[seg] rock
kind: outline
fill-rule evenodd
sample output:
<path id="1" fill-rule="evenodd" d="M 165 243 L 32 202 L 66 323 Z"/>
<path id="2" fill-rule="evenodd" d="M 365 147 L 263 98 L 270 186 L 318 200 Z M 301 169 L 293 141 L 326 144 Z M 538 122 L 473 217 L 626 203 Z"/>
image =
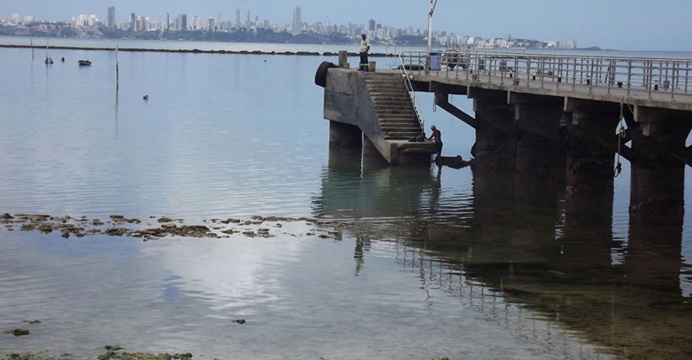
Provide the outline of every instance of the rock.
<path id="1" fill-rule="evenodd" d="M 122 236 L 126 234 L 128 230 L 124 228 L 110 228 L 105 231 L 105 232 L 107 235 L 114 236 Z"/>
<path id="2" fill-rule="evenodd" d="M 7 330 L 3 332 L 6 334 L 11 334 L 15 336 L 20 336 L 29 335 L 30 333 L 30 331 L 29 330 L 17 328 L 18 329 L 11 330 Z"/>

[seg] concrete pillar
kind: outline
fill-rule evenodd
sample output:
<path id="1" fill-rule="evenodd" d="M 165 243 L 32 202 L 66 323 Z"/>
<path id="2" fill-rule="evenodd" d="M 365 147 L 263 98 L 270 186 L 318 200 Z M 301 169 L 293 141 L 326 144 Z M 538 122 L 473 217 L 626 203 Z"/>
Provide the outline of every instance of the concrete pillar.
<path id="1" fill-rule="evenodd" d="M 567 98 L 565 102 L 565 109 L 567 117 L 566 127 L 567 131 L 566 137 L 568 150 L 567 155 L 566 187 L 568 198 L 577 197 L 583 198 L 587 197 L 604 200 L 603 206 L 608 205 L 609 213 L 612 212 L 612 201 L 614 189 L 614 160 L 617 147 L 617 139 L 615 135 L 620 118 L 620 105 L 615 103 L 571 99 Z"/>
<path id="2" fill-rule="evenodd" d="M 474 89 L 473 93 L 468 95 L 474 99 L 474 110 L 476 117 L 476 142 L 472 150 L 472 154 L 475 159 L 475 167 L 480 171 L 486 169 L 492 172 L 514 172 L 515 158 L 514 117 L 513 107 L 507 105 L 506 92 L 496 91 L 483 91 Z"/>
<path id="3" fill-rule="evenodd" d="M 632 163 L 630 206 L 630 212 L 632 216 L 675 218 L 681 221 L 684 213 L 684 179 L 686 163 L 674 155 L 677 150 L 683 148 L 692 125 L 692 113 L 636 106 L 634 117 L 636 127 L 628 129 L 632 137 L 632 147 L 637 156 Z"/>
<path id="4" fill-rule="evenodd" d="M 361 130 L 356 126 L 334 121 L 330 121 L 329 136 L 329 141 L 330 147 L 347 148 L 354 148 L 356 149 L 361 148 L 363 135 Z"/>
<path id="5" fill-rule="evenodd" d="M 338 67 L 343 68 L 349 68 L 347 60 L 348 59 L 348 55 L 347 51 L 343 50 L 340 50 L 338 54 Z"/>
<path id="6" fill-rule="evenodd" d="M 516 122 L 516 174 L 518 179 L 534 179 L 539 178 L 557 180 L 562 180 L 564 176 L 565 153 L 560 143 L 562 140 L 559 136 L 559 125 L 563 112 L 563 99 L 555 97 L 536 96 L 517 94 L 511 94 L 509 100 L 514 106 L 514 110 Z"/>

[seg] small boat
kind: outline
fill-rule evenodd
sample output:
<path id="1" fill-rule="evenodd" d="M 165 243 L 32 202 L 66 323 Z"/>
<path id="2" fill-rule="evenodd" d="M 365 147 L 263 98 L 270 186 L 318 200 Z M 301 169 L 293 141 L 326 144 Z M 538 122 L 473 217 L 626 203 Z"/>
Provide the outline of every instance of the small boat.
<path id="1" fill-rule="evenodd" d="M 89 66 L 91 65 L 91 61 L 89 60 L 78 60 L 78 64 L 81 66 Z"/>

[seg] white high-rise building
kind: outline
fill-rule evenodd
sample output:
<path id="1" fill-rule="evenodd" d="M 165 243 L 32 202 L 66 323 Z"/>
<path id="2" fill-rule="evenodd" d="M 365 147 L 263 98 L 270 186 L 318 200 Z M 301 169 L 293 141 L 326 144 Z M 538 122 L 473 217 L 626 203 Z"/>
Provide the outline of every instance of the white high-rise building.
<path id="1" fill-rule="evenodd" d="M 293 13 L 292 27 L 292 31 L 294 34 L 301 33 L 303 28 L 302 23 L 302 11 L 300 6 L 295 6 Z"/>

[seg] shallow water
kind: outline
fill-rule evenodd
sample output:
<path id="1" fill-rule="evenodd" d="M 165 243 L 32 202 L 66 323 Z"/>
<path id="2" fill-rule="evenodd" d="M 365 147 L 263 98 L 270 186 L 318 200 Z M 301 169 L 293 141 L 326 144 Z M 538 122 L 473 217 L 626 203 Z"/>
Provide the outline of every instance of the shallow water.
<path id="1" fill-rule="evenodd" d="M 0 330 L 30 328 L 31 336 L 0 335 L 0 354 L 40 350 L 94 357 L 107 345 L 121 345 L 129 351 L 189 352 L 207 358 L 423 359 L 437 357 L 515 359 L 604 359 L 614 357 L 686 358 L 691 354 L 689 300 L 691 290 L 689 217 L 683 227 L 630 222 L 628 168 L 615 182 L 615 197 L 599 203 L 604 212 L 593 212 L 596 207 L 569 202 L 562 191 L 473 173 L 470 169 L 395 169 L 353 154 L 328 150 L 328 122 L 322 119 L 322 90 L 312 82 L 322 57 L 119 52 L 117 92 L 114 52 L 55 50 L 49 54 L 57 62 L 48 67 L 41 62 L 46 50 L 35 50 L 33 63 L 30 49 L 0 49 L 1 84 L 0 89 L 0 213 L 22 213 L 107 219 L 114 213 L 144 220 L 143 226 L 159 226 L 155 219 L 165 215 L 188 224 L 210 224 L 212 219 L 284 216 L 292 220 L 265 223 L 273 237 L 249 237 L 240 233 L 224 238 L 169 238 L 152 241 L 103 235 L 62 238 L 58 232 L 21 231 L 18 226 L 0 228 Z M 445 139 L 445 153 L 467 156 L 474 134 L 459 121 L 424 104 L 425 122 L 438 124 Z M 333 225 L 316 224 L 299 217 L 336 221 Z M 92 59 L 92 67 L 77 67 L 76 60 Z M 457 106 L 469 108 L 471 103 L 456 96 Z"/>

